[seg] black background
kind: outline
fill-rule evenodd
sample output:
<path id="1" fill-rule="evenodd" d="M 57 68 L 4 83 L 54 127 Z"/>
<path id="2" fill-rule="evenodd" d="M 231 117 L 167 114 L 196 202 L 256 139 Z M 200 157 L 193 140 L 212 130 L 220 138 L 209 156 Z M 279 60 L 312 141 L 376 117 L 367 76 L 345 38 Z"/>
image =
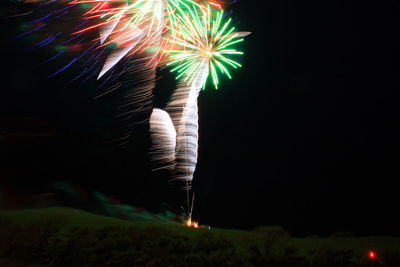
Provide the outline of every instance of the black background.
<path id="1" fill-rule="evenodd" d="M 400 6 L 395 0 L 370 4 L 353 1 L 255 1 L 242 0 L 230 6 L 240 30 L 252 32 L 242 47 L 245 52 L 242 69 L 235 71 L 232 80 L 223 80 L 220 90 L 210 88 L 202 92 L 199 99 L 200 119 L 199 163 L 195 176 L 194 189 L 196 193 L 195 216 L 204 224 L 223 227 L 246 228 L 267 224 L 280 224 L 296 235 L 325 234 L 339 230 L 368 235 L 384 234 L 398 235 L 399 171 L 399 49 L 398 33 Z M 37 63 L 45 58 L 46 51 L 26 53 L 27 42 L 9 39 L 18 33 L 20 19 L 2 19 L 2 86 L 0 104 L 3 128 L 21 128 L 21 118 L 29 117 L 46 123 L 38 128 L 57 135 L 50 137 L 12 139 L 5 137 L 1 140 L 4 184 L 12 182 L 14 188 L 34 188 L 44 190 L 47 181 L 62 180 L 83 186 L 89 190 L 100 190 L 130 204 L 147 206 L 152 209 L 161 201 L 171 202 L 173 206 L 183 201 L 182 194 L 164 183 L 162 175 L 149 174 L 145 153 L 147 142 L 144 136 L 121 148 L 104 141 L 116 126 L 112 119 L 117 110 L 113 105 L 119 94 L 95 100 L 96 81 L 72 85 L 68 83 L 68 73 L 52 79 L 46 78 L 54 66 L 39 67 Z M 172 76 L 161 70 L 157 91 L 171 84 Z M 22 131 L 35 132 L 34 127 L 28 123 Z"/>

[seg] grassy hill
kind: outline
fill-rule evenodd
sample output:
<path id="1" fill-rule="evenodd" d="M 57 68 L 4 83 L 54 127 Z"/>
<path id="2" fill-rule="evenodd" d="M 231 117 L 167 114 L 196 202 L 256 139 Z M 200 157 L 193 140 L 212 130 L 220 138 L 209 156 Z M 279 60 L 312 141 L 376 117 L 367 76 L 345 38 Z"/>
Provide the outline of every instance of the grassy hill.
<path id="1" fill-rule="evenodd" d="M 315 261 L 330 262 L 339 260 L 353 264 L 372 264 L 365 256 L 369 250 L 374 250 L 378 256 L 371 266 L 390 266 L 388 262 L 400 258 L 400 237 L 342 237 L 320 238 L 290 238 L 285 231 L 278 227 L 262 227 L 255 231 L 246 231 L 214 228 L 208 229 L 194 229 L 175 224 L 147 222 L 134 222 L 92 214 L 87 212 L 69 208 L 54 207 L 48 208 L 0 212 L 0 266 L 21 263 L 49 264 L 49 266 L 78 266 L 82 265 L 89 266 L 101 264 L 105 266 L 133 266 L 126 263 L 135 263 L 135 266 L 264 266 L 268 262 L 269 266 L 308 266 Z M 390 255 L 390 260 L 382 259 L 386 253 Z M 348 263 L 337 263 L 344 267 Z M 66 262 L 60 261 L 61 254 Z M 287 259 L 292 262 L 284 265 Z"/>

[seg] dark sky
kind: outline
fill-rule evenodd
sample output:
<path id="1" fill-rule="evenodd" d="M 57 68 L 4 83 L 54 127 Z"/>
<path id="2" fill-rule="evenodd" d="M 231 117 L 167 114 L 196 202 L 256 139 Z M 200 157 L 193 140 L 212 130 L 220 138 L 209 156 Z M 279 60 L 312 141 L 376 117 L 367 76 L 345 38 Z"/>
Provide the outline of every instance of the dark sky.
<path id="1" fill-rule="evenodd" d="M 369 4 L 356 1 L 257 1 L 241 0 L 231 6 L 240 30 L 252 32 L 243 46 L 245 53 L 242 70 L 234 72 L 233 80 L 223 80 L 220 90 L 204 90 L 199 98 L 200 120 L 200 138 L 199 161 L 194 184 L 196 193 L 195 216 L 204 224 L 223 227 L 248 228 L 265 224 L 280 224 L 298 236 L 312 233 L 325 234 L 340 230 L 363 234 L 399 234 L 397 214 L 400 193 L 397 186 L 399 177 L 399 91 L 400 66 L 398 33 L 400 6 L 396 1 Z M 57 134 L 52 137 L 17 138 L 13 141 L 1 141 L 4 171 L 10 177 L 15 177 L 14 187 L 41 187 L 49 181 L 63 180 L 80 185 L 90 190 L 100 190 L 133 205 L 153 206 L 165 198 L 175 205 L 181 201 L 182 194 L 164 184 L 162 175 L 149 174 L 145 155 L 146 137 L 137 137 L 130 145 L 120 148 L 104 141 L 119 125 L 112 120 L 119 94 L 93 101 L 96 90 L 95 81 L 70 85 L 67 77 L 46 78 L 52 66 L 40 67 L 39 63 L 47 52 L 20 53 L 27 47 L 27 42 L 10 40 L 4 37 L 1 50 L 2 66 L 2 90 L 0 94 L 2 129 L 24 132 L 48 132 Z M 2 27 L 9 37 L 18 32 L 15 20 L 2 20 Z M 161 70 L 157 91 L 172 80 L 168 73 Z M 36 125 L 26 121 L 26 117 L 34 118 Z M 37 121 L 46 122 L 38 126 Z"/>

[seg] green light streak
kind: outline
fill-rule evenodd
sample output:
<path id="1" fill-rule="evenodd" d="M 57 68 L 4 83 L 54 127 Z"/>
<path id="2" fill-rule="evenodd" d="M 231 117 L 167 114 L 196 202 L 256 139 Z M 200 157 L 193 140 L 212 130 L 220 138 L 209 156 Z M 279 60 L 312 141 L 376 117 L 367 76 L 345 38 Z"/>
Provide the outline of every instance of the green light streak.
<path id="1" fill-rule="evenodd" d="M 177 32 L 166 38 L 172 43 L 174 48 L 166 51 L 169 61 L 166 65 L 172 67 L 171 72 L 177 73 L 176 79 L 181 79 L 191 85 L 199 79 L 205 67 L 209 72 L 205 76 L 210 77 L 215 88 L 218 89 L 220 79 L 219 76 L 224 75 L 231 79 L 229 68 L 237 69 L 242 65 L 232 58 L 244 54 L 233 47 L 235 45 L 243 42 L 243 38 L 239 39 L 239 33 L 235 33 L 235 28 L 231 26 L 231 19 L 224 21 L 224 11 L 213 12 L 209 6 L 206 8 L 193 5 L 185 10 L 181 6 L 176 9 L 178 12 L 171 13 L 172 18 L 169 20 L 174 21 L 175 25 L 170 26 Z M 208 78 L 204 78 L 202 88 L 204 89 Z"/>

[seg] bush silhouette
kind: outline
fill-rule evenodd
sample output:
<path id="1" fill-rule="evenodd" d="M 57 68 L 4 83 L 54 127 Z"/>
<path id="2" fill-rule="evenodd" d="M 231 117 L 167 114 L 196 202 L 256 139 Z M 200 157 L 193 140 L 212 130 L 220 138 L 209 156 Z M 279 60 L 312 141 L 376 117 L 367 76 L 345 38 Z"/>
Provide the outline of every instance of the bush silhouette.
<path id="1" fill-rule="evenodd" d="M 400 266 L 400 255 L 399 251 L 391 250 L 386 250 L 382 252 L 381 260 L 382 260 L 384 266 L 387 267 L 396 267 Z"/>
<path id="2" fill-rule="evenodd" d="M 267 257 L 271 256 L 274 257 L 283 255 L 288 247 L 289 242 L 288 241 L 290 236 L 288 232 L 284 230 L 281 226 L 262 226 L 254 229 L 254 238 L 252 248 L 253 252 L 257 255 L 263 257 Z"/>
<path id="3" fill-rule="evenodd" d="M 340 250 L 325 248 L 320 248 L 318 249 L 314 249 L 311 253 L 311 266 L 314 267 L 339 267 L 337 266 L 346 267 L 350 267 L 354 266 L 355 263 L 352 261 L 352 257 L 353 253 L 351 250 Z"/>

